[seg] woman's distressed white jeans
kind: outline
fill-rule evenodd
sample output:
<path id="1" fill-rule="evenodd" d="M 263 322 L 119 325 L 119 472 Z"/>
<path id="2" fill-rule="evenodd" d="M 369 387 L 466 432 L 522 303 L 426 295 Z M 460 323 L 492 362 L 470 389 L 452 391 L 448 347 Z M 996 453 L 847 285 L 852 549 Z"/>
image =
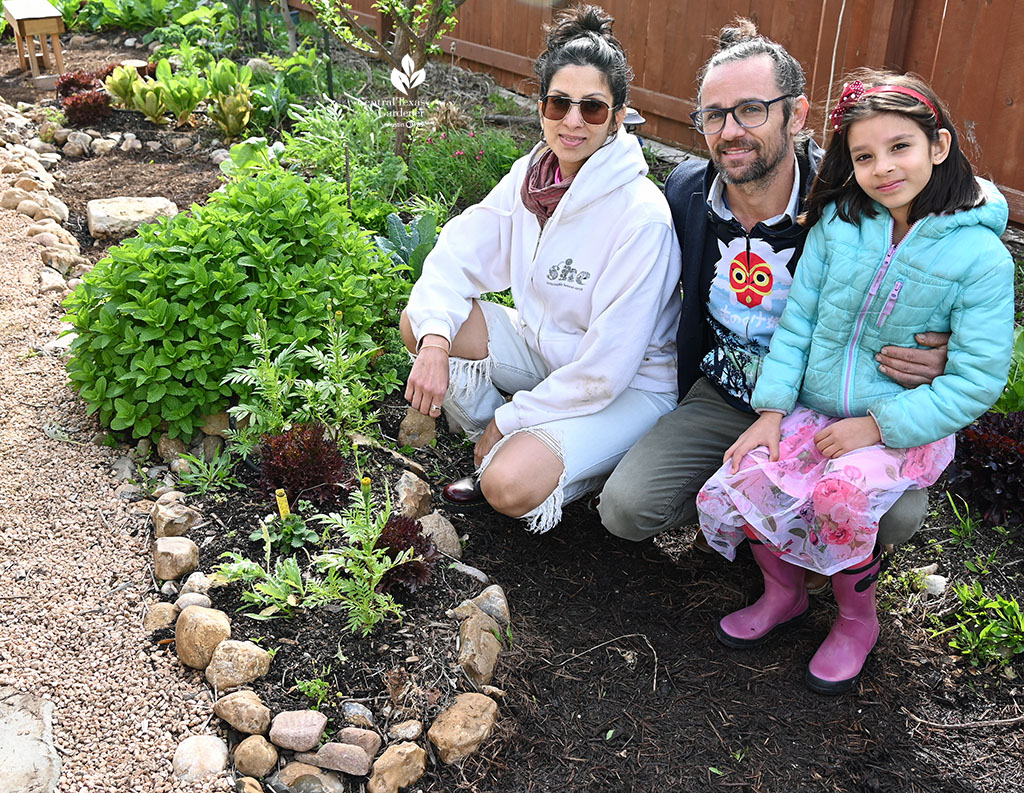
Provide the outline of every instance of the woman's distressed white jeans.
<path id="1" fill-rule="evenodd" d="M 530 531 L 541 533 L 549 530 L 560 521 L 563 506 L 598 488 L 629 448 L 654 425 L 659 417 L 675 408 L 677 395 L 674 391 L 662 393 L 628 388 L 610 404 L 594 414 L 550 421 L 518 430 L 495 444 L 478 469 L 479 476 L 508 439 L 521 432 L 529 433 L 540 441 L 562 462 L 563 470 L 557 486 L 544 502 L 523 516 Z M 515 311 L 499 305 L 480 301 L 488 332 L 488 357 L 482 360 L 450 358 L 450 385 L 443 404 L 450 426 L 463 429 L 474 441 L 481 434 L 505 400 L 503 394 L 532 389 L 550 374 L 550 368 L 526 343 L 518 333 Z"/>

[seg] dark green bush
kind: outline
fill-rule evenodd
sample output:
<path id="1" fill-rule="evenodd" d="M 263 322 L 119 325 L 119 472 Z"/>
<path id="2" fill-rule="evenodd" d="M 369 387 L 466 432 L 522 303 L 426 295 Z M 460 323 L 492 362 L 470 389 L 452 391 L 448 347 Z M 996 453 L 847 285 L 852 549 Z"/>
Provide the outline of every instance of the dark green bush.
<path id="1" fill-rule="evenodd" d="M 232 368 L 247 364 L 253 354 L 242 339 L 259 309 L 267 320 L 270 345 L 305 344 L 318 341 L 326 318 L 340 311 L 354 345 L 375 347 L 383 329 L 397 324 L 397 311 L 407 296 L 408 282 L 347 214 L 343 186 L 325 179 L 308 180 L 273 166 L 256 177 L 230 182 L 204 206 L 140 229 L 139 235 L 112 249 L 64 303 L 76 334 L 67 368 L 73 386 L 105 425 L 143 438 L 165 430 L 173 437 L 189 437 L 205 415 L 217 412 L 244 393 L 244 386 L 221 383 Z"/>

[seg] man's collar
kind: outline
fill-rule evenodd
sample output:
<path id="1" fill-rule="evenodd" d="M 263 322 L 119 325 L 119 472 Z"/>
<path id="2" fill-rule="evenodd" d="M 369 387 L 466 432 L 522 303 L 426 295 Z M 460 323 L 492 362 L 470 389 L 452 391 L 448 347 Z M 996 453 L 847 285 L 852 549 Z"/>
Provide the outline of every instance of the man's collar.
<path id="1" fill-rule="evenodd" d="M 799 164 L 794 157 L 793 181 L 788 203 L 785 211 L 774 217 L 760 221 L 763 225 L 770 226 L 776 225 L 784 221 L 795 223 L 800 210 L 801 177 Z M 729 207 L 725 197 L 725 183 L 717 172 L 709 191 L 707 203 L 712 211 L 720 218 L 727 221 L 733 219 L 734 215 Z"/>

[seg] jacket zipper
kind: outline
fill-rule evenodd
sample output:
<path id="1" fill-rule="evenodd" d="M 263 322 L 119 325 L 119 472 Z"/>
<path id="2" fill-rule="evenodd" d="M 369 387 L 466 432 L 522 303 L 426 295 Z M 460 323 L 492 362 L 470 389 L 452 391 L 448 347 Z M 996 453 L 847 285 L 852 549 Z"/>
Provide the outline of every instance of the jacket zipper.
<path id="1" fill-rule="evenodd" d="M 877 321 L 876 326 L 880 328 L 891 313 L 897 301 L 903 285 L 903 281 L 896 281 L 893 288 L 890 293 Z"/>
<path id="2" fill-rule="evenodd" d="M 853 336 L 850 340 L 845 363 L 845 372 L 842 393 L 842 404 L 844 415 L 850 416 L 850 402 L 854 362 L 858 342 L 863 330 L 863 326 L 871 303 L 878 291 L 892 261 L 901 247 L 905 244 L 921 220 L 913 224 L 898 244 L 891 244 L 873 280 L 857 319 Z M 888 237 L 891 242 L 894 222 L 891 217 L 888 224 Z M 899 289 L 894 286 L 895 297 L 890 293 L 889 302 L 894 303 L 899 293 Z"/>

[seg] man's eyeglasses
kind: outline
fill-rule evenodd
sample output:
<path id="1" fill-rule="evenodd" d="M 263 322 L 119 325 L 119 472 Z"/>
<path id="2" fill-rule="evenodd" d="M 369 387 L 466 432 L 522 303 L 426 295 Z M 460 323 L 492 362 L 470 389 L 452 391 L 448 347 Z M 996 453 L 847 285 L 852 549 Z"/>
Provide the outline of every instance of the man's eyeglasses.
<path id="1" fill-rule="evenodd" d="M 541 100 L 542 115 L 549 120 L 557 121 L 563 119 L 569 112 L 573 105 L 579 105 L 581 116 L 584 122 L 590 125 L 602 125 L 607 121 L 610 107 L 607 103 L 594 99 L 572 100 L 566 96 L 554 95 L 545 95 Z"/>
<path id="2" fill-rule="evenodd" d="M 792 95 L 783 95 L 770 100 L 752 100 L 727 108 L 701 108 L 689 114 L 697 130 L 703 134 L 710 135 L 716 134 L 724 128 L 727 117 L 730 113 L 739 126 L 748 129 L 756 128 L 765 124 L 769 116 L 769 109 L 772 104 L 792 97 Z"/>

